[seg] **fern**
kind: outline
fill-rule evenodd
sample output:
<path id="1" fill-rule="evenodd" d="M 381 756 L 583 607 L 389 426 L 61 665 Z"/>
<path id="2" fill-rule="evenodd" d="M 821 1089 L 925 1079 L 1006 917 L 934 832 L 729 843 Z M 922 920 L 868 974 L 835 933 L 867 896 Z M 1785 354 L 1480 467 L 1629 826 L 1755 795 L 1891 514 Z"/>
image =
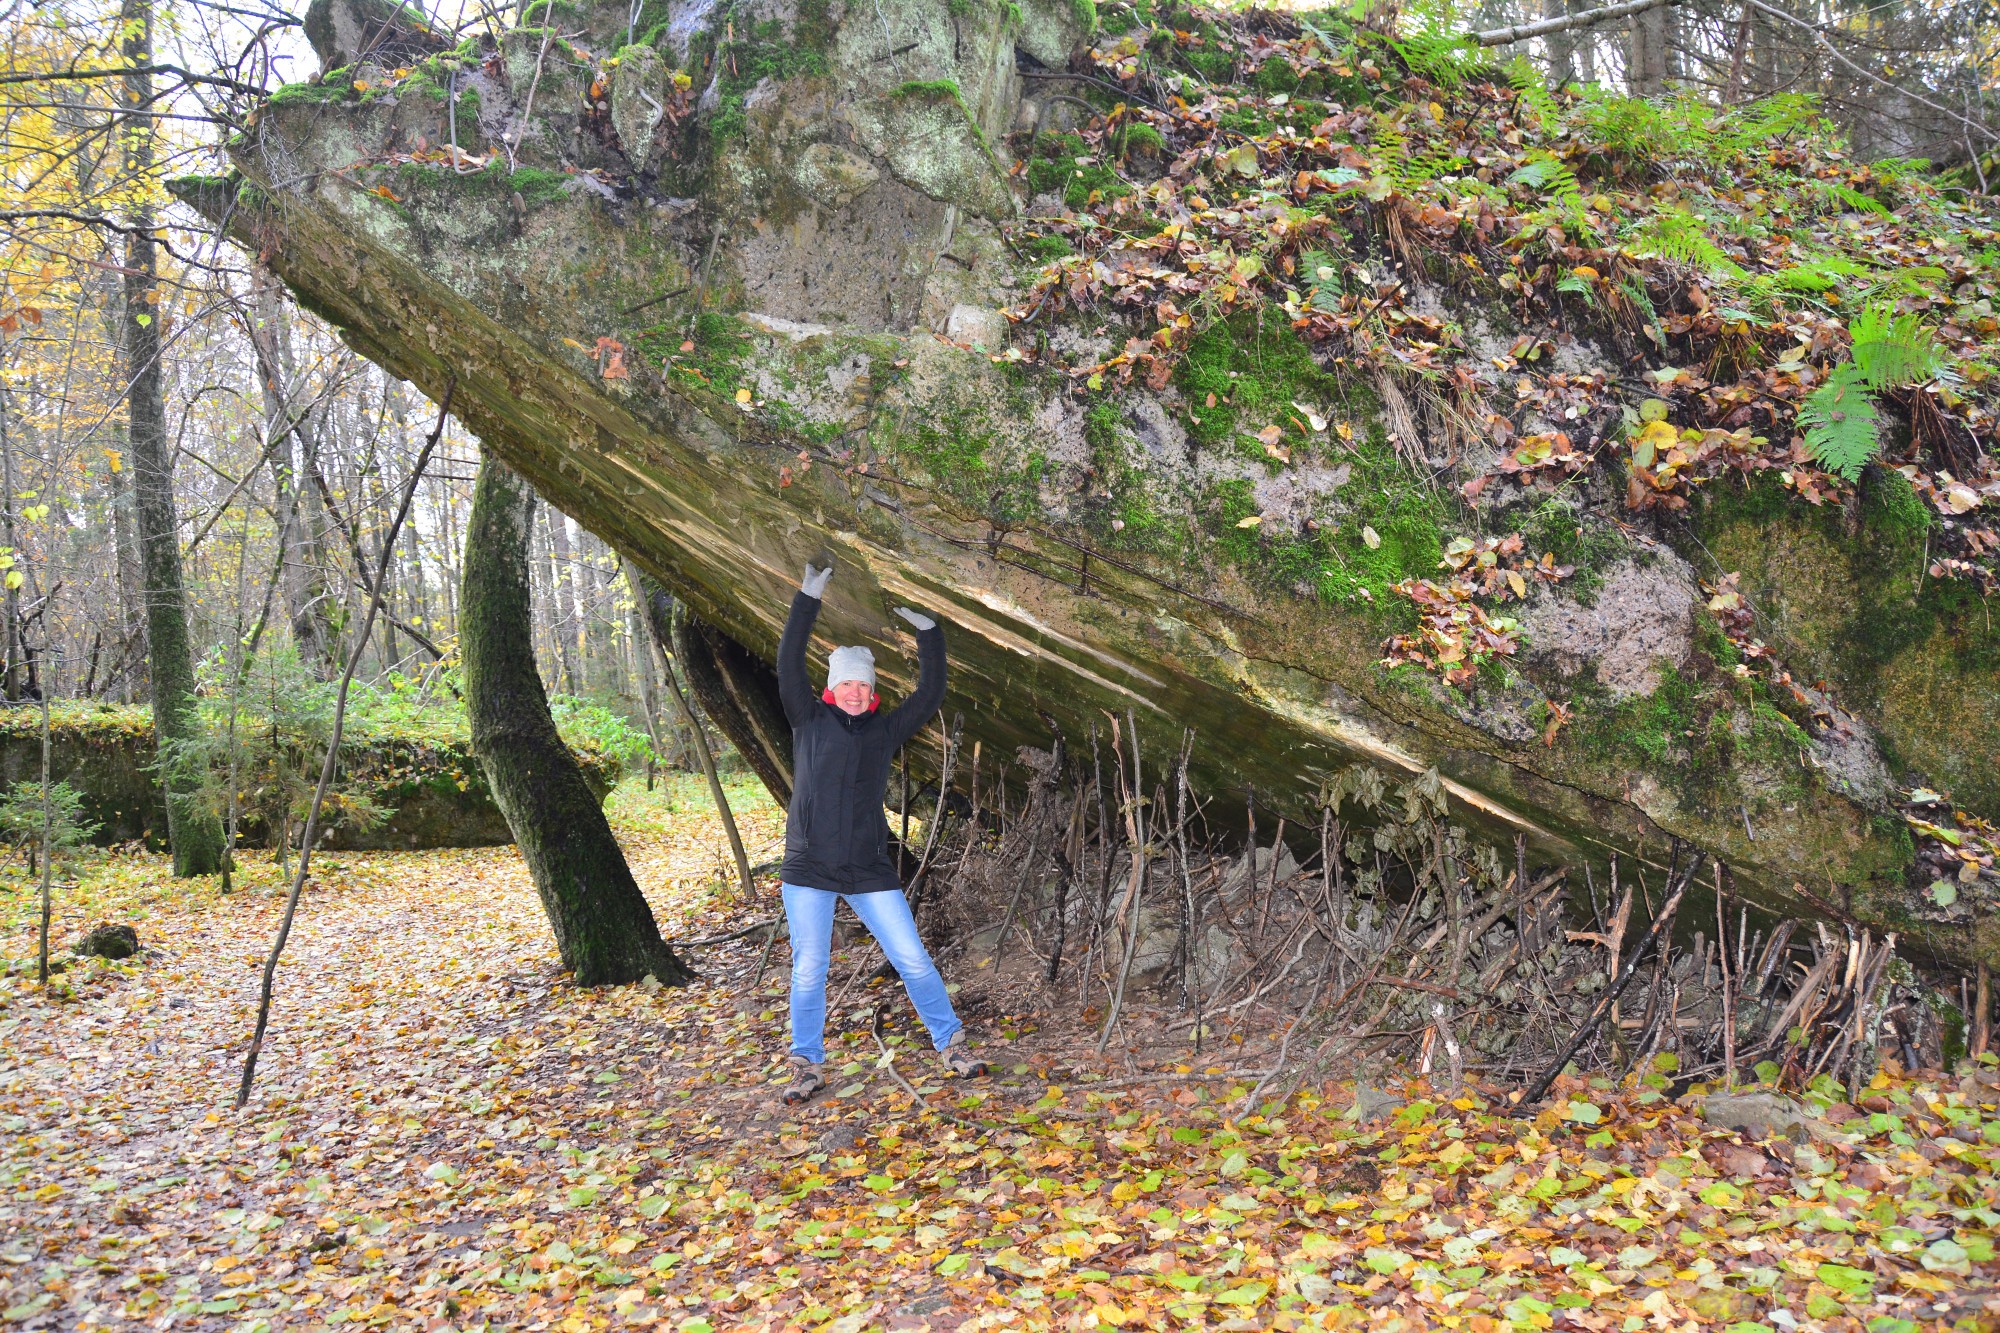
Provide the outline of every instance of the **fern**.
<path id="1" fill-rule="evenodd" d="M 1463 86 L 1482 62 L 1480 55 L 1481 48 L 1464 36 L 1420 32 L 1389 42 L 1413 74 L 1419 75 L 1443 90 L 1455 90 Z"/>
<path id="2" fill-rule="evenodd" d="M 1888 269 L 1864 290 L 1863 297 L 1872 302 L 1879 300 L 1892 303 L 1904 297 L 1932 298 L 1938 293 L 1932 289 L 1934 284 L 1948 285 L 1948 272 L 1941 267 L 1933 265 L 1918 265 Z"/>
<path id="3" fill-rule="evenodd" d="M 1399 187 L 1407 193 L 1411 152 L 1408 134 L 1399 117 L 1377 113 L 1374 145 L 1381 172 Z"/>
<path id="4" fill-rule="evenodd" d="M 1560 119 L 1560 109 L 1538 67 L 1524 55 L 1516 57 L 1506 68 L 1505 75 L 1516 94 L 1519 104 L 1533 112 L 1535 120 L 1546 132 Z"/>
<path id="5" fill-rule="evenodd" d="M 1634 232 L 1631 238 L 1637 252 L 1733 277 L 1742 277 L 1742 270 L 1709 238 L 1704 222 L 1688 211 L 1669 209 L 1656 213 Z"/>
<path id="6" fill-rule="evenodd" d="M 1847 362 L 1836 368 L 1824 384 L 1807 397 L 1797 413 L 1797 423 L 1803 430 L 1808 451 L 1820 465 L 1849 481 L 1857 480 L 1864 465 L 1873 459 L 1879 447 L 1878 431 L 1879 415 L 1874 402 L 1866 390 L 1867 376 L 1857 362 Z"/>
<path id="7" fill-rule="evenodd" d="M 1872 197 L 1839 182 L 1822 180 L 1816 183 L 1816 188 L 1828 203 L 1842 206 L 1849 211 L 1871 212 L 1880 215 L 1887 215 L 1889 210 L 1880 202 Z"/>
<path id="8" fill-rule="evenodd" d="M 1933 336 L 1916 314 L 1898 314 L 1891 303 L 1878 302 L 1867 305 L 1849 321 L 1854 367 L 1873 389 L 1900 387 L 1936 377 L 1944 370 L 1946 361 Z"/>
<path id="9" fill-rule="evenodd" d="M 1621 290 L 1640 314 L 1643 322 L 1650 324 L 1657 318 L 1657 311 L 1650 297 L 1643 279 L 1636 273 L 1629 270 L 1623 274 L 1620 283 Z"/>
<path id="10" fill-rule="evenodd" d="M 1509 182 L 1523 184 L 1540 191 L 1547 197 L 1566 207 L 1579 203 L 1581 198 L 1580 186 L 1571 168 L 1564 162 L 1545 150 L 1535 150 L 1527 162 L 1510 175 Z"/>
<path id="11" fill-rule="evenodd" d="M 1773 277 L 1777 285 L 1789 291 L 1813 293 L 1822 293 L 1842 284 L 1840 279 L 1865 276 L 1869 273 L 1866 268 L 1850 260 L 1835 256 L 1812 259 L 1798 265 L 1782 270 Z"/>
<path id="12" fill-rule="evenodd" d="M 1556 284 L 1556 291 L 1581 296 L 1588 307 L 1595 308 L 1597 303 L 1596 298 L 1590 283 L 1572 273 L 1562 275 Z"/>
<path id="13" fill-rule="evenodd" d="M 1317 310 L 1336 309 L 1344 290 L 1340 275 L 1340 264 L 1334 257 L 1322 251 L 1310 250 L 1299 253 L 1297 261 L 1297 272 L 1308 288 L 1312 307 Z"/>
<path id="14" fill-rule="evenodd" d="M 1480 47 L 1464 34 L 1456 0 L 1415 0 L 1405 6 L 1402 15 L 1405 34 L 1389 42 L 1412 73 L 1420 75 L 1441 89 L 1454 90 L 1464 85 L 1471 75 L 1487 64 Z"/>
<path id="15" fill-rule="evenodd" d="M 1767 146 L 1771 140 L 1790 134 L 1811 132 L 1823 126 L 1823 119 L 1815 98 L 1802 94 L 1781 94 L 1757 99 L 1750 103 L 1730 121 L 1728 137 L 1734 140 L 1732 147 L 1743 152 Z"/>

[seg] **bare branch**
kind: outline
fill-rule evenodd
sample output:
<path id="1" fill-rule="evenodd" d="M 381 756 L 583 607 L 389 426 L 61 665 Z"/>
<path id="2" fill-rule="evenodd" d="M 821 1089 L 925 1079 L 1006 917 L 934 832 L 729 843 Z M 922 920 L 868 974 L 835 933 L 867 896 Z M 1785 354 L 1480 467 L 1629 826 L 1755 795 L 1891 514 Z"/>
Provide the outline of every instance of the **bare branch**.
<path id="1" fill-rule="evenodd" d="M 1562 32 L 1594 26 L 1679 2 L 1677 0 L 1624 0 L 1615 4 L 1575 14 L 1471 34 L 1473 42 L 1483 47 L 1504 45 Z"/>

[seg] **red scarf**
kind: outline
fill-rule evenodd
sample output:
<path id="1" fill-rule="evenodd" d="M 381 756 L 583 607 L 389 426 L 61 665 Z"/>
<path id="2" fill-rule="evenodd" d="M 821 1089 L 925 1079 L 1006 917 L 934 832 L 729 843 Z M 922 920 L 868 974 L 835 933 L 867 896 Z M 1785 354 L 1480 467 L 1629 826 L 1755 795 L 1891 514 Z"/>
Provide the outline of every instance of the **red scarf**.
<path id="1" fill-rule="evenodd" d="M 823 690 L 822 699 L 824 703 L 837 706 L 832 687 Z M 871 690 L 867 711 L 872 712 L 877 710 L 879 706 L 879 695 Z"/>

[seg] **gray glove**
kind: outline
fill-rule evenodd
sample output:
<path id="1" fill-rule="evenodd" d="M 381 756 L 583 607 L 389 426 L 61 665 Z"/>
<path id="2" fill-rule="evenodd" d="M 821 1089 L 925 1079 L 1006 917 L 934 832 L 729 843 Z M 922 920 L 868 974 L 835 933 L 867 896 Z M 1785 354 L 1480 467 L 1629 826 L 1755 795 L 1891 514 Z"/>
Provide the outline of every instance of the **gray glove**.
<path id="1" fill-rule="evenodd" d="M 821 598 L 834 572 L 831 564 L 824 569 L 817 569 L 809 562 L 805 567 L 801 588 L 805 594 L 817 600 Z"/>
<path id="2" fill-rule="evenodd" d="M 936 622 L 932 618 L 917 612 L 907 607 L 896 607 L 895 614 L 906 620 L 919 632 L 930 630 L 935 627 Z"/>

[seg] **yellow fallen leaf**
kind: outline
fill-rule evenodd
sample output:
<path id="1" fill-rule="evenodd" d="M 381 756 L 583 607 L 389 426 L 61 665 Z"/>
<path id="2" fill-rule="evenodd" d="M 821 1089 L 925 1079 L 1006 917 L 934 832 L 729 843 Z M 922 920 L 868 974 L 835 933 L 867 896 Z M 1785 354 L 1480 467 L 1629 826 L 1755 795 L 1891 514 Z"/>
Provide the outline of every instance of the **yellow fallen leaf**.
<path id="1" fill-rule="evenodd" d="M 1383 540 L 1377 531 L 1371 526 L 1365 524 L 1361 535 L 1365 545 L 1370 549 L 1379 549 Z"/>
<path id="2" fill-rule="evenodd" d="M 1517 597 L 1525 598 L 1526 590 L 1524 581 L 1519 573 L 1509 570 L 1506 575 L 1506 579 L 1511 589 Z"/>
<path id="3" fill-rule="evenodd" d="M 752 394 L 750 390 L 746 388 L 739 388 L 736 392 L 735 398 L 738 403 L 749 403 L 752 399 Z"/>
<path id="4" fill-rule="evenodd" d="M 1263 520 L 1263 515 L 1252 515 L 1237 521 L 1236 528 L 1250 528 L 1258 526 Z"/>

